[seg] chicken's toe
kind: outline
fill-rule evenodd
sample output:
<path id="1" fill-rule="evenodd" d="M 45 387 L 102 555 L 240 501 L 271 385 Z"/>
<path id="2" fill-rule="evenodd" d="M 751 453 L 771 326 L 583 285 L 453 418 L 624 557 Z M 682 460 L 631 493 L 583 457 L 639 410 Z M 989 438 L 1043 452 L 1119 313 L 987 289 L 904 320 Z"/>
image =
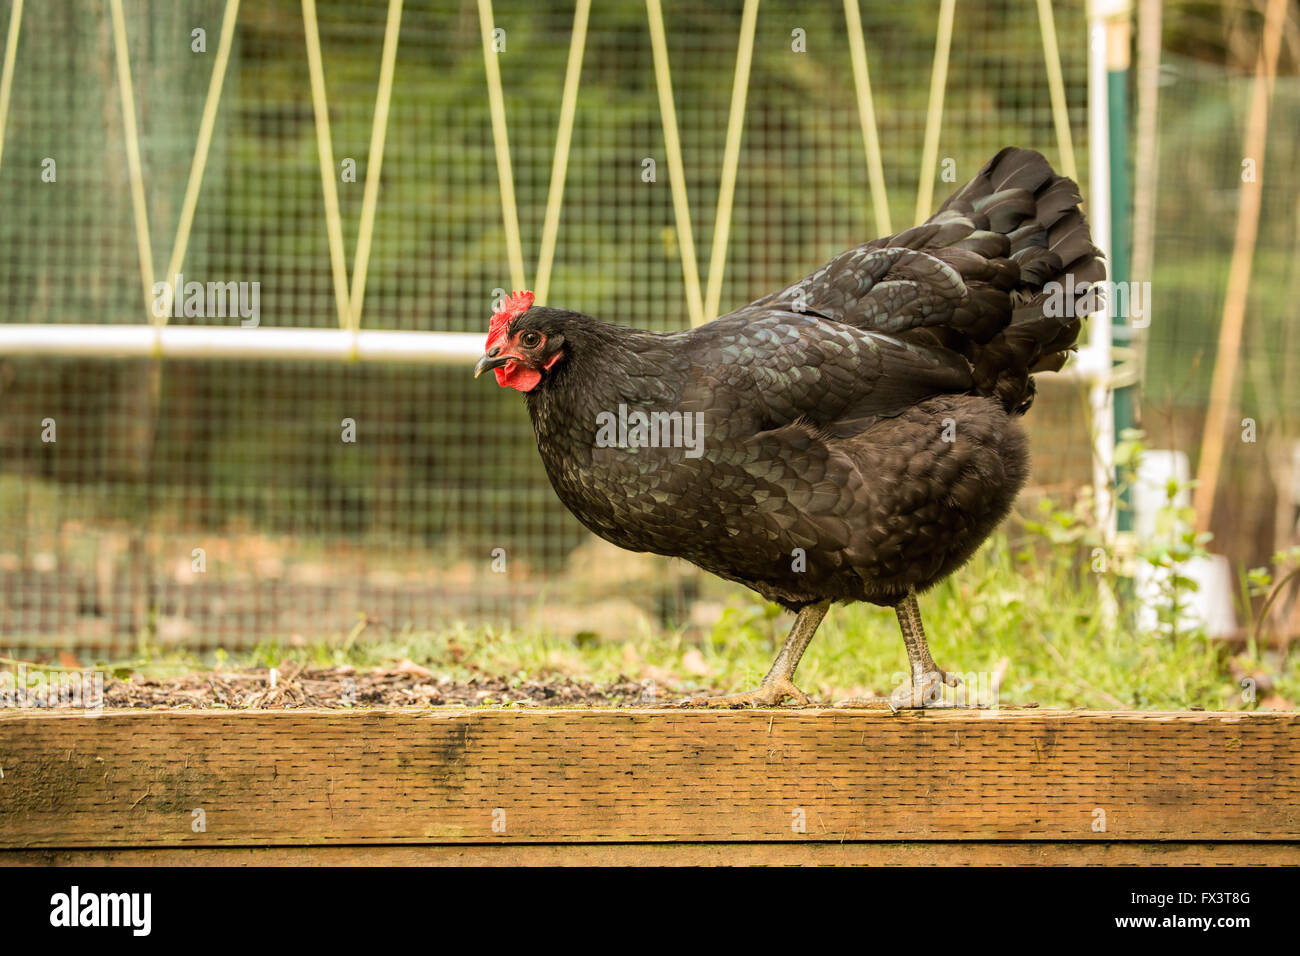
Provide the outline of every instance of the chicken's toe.
<path id="1" fill-rule="evenodd" d="M 889 696 L 893 705 L 900 709 L 928 709 L 947 708 L 957 706 L 944 699 L 942 688 L 946 685 L 955 688 L 963 682 L 954 674 L 950 674 L 935 667 L 921 674 L 914 676 L 908 688 L 898 688 Z"/>
<path id="2" fill-rule="evenodd" d="M 771 679 L 765 681 L 756 689 L 743 693 L 687 699 L 680 706 L 706 708 L 769 707 L 779 707 L 786 698 L 792 698 L 801 707 L 811 706 L 813 702 L 811 698 L 794 685 L 791 681 L 782 679 Z"/>

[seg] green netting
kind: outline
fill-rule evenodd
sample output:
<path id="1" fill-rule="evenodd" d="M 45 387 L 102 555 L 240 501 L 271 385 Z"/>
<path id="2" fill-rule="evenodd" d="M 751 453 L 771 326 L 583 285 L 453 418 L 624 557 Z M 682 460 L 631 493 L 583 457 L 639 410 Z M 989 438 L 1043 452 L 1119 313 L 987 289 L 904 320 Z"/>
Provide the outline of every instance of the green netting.
<path id="1" fill-rule="evenodd" d="M 393 629 L 515 618 L 527 607 L 584 591 L 567 571 L 586 535 L 550 494 L 518 396 L 470 379 L 468 370 L 313 363 L 0 358 L 0 644 L 11 649 L 69 646 L 121 651 L 137 641 L 234 646 L 299 635 L 312 640 L 347 633 L 363 616 Z M 98 0 L 26 5 L 0 176 L 0 323 L 144 323 L 109 7 Z M 477 8 L 470 2 L 408 4 L 404 10 L 363 324 L 378 329 L 484 332 L 495 289 L 510 286 Z M 329 329 L 337 324 L 300 3 L 244 3 L 185 265 L 187 280 L 259 283 L 262 325 Z M 766 293 L 875 232 L 842 6 L 768 1 L 760 8 L 723 297 L 724 310 Z M 593 4 L 550 299 L 617 322 L 666 330 L 688 319 L 644 6 L 625 0 Z M 1171 73 L 1162 107 L 1158 303 L 1158 320 L 1150 369 L 1157 384 L 1176 380 L 1193 351 L 1212 345 L 1235 203 L 1231 190 L 1244 80 L 1206 64 Z M 1035 4 L 1030 0 L 959 4 L 939 152 L 962 182 L 1004 144 L 1033 145 L 1058 160 Z M 126 0 L 125 7 L 155 268 L 167 263 L 216 49 L 224 3 Z M 507 34 L 501 65 L 526 266 L 532 279 L 544 212 L 572 19 L 569 3 L 497 1 L 494 20 Z M 666 3 L 665 20 L 699 261 L 707 266 L 740 21 L 740 4 Z M 939 0 L 862 6 L 894 228 L 912 223 Z M 335 161 L 356 160 L 356 181 L 338 183 L 348 264 L 355 248 L 387 3 L 321 2 L 321 33 Z M 1088 479 L 1088 433 L 1079 387 L 1045 384 L 1033 416 L 1038 484 L 1063 488 Z M 1086 179 L 1084 0 L 1057 0 L 1055 7 L 1072 129 Z M 1271 201 L 1260 253 L 1294 276 L 1292 210 Z M 1295 176 L 1282 160 L 1269 197 L 1295 196 Z M 1284 77 L 1278 101 L 1294 117 L 1300 92 Z M 1279 155 L 1293 148 L 1295 122 L 1274 138 Z M 494 547 L 508 554 L 508 574 L 490 571 Z M 57 421 L 57 443 L 40 441 L 44 419 Z M 190 50 L 196 27 L 207 31 L 207 53 Z M 643 159 L 656 159 L 657 182 L 642 182 Z M 357 442 L 340 440 L 344 418 L 356 421 Z M 807 53 L 791 50 L 794 29 L 806 32 Z M 40 179 L 46 158 L 57 163 L 57 182 Z M 207 571 L 194 574 L 194 549 L 203 549 Z M 231 318 L 199 317 L 173 321 L 232 324 Z M 936 204 L 954 187 L 936 182 Z"/>

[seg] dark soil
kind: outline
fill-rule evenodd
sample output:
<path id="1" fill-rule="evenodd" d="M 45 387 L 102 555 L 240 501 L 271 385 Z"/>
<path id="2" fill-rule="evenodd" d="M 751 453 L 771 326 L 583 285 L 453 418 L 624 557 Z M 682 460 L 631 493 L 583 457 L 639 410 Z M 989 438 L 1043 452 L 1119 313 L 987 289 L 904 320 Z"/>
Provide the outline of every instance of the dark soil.
<path id="1" fill-rule="evenodd" d="M 436 676 L 421 666 L 404 663 L 394 670 L 360 670 L 350 667 L 260 670 L 202 673 L 159 679 L 135 677 L 128 680 L 111 679 L 104 685 L 104 708 L 288 709 L 295 708 L 359 708 L 405 706 L 522 706 L 561 707 L 584 706 L 656 706 L 680 700 L 683 695 L 661 687 L 656 689 L 624 678 L 604 686 L 566 677 L 521 681 L 476 676 L 465 682 Z"/>

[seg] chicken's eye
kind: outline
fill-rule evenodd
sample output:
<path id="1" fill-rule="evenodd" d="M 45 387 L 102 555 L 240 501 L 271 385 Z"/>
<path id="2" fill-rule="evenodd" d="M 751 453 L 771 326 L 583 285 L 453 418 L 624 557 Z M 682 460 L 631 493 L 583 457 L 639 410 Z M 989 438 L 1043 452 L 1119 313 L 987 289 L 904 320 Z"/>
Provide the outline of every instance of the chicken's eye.
<path id="1" fill-rule="evenodd" d="M 522 333 L 520 337 L 520 343 L 527 348 L 533 348 L 540 344 L 542 337 L 538 332 L 529 330 Z"/>

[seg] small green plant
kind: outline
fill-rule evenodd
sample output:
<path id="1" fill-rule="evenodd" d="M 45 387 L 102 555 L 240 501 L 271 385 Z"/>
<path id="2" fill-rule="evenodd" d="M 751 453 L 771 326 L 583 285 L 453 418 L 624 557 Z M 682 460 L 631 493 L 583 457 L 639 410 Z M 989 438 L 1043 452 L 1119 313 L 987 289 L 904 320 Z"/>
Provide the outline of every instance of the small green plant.
<path id="1" fill-rule="evenodd" d="M 1245 572 L 1249 596 L 1254 597 L 1265 596 L 1265 600 L 1252 632 L 1252 639 L 1258 642 L 1260 630 L 1271 607 L 1290 581 L 1300 574 L 1300 545 L 1292 548 L 1275 552 L 1271 559 L 1273 566 L 1279 569 L 1287 569 L 1276 580 L 1272 569 L 1265 567 L 1256 567 Z"/>
<path id="2" fill-rule="evenodd" d="M 1203 632 L 1203 623 L 1189 618 L 1190 596 L 1199 590 L 1198 582 L 1183 572 L 1189 561 L 1210 557 L 1205 545 L 1214 537 L 1208 532 L 1197 532 L 1194 527 L 1195 513 L 1192 507 L 1178 504 L 1179 497 L 1196 484 L 1170 479 L 1165 485 L 1165 502 L 1156 513 L 1154 537 L 1140 543 L 1137 556 L 1152 569 L 1153 595 L 1159 633 L 1176 636 L 1182 626 L 1199 633 Z"/>

